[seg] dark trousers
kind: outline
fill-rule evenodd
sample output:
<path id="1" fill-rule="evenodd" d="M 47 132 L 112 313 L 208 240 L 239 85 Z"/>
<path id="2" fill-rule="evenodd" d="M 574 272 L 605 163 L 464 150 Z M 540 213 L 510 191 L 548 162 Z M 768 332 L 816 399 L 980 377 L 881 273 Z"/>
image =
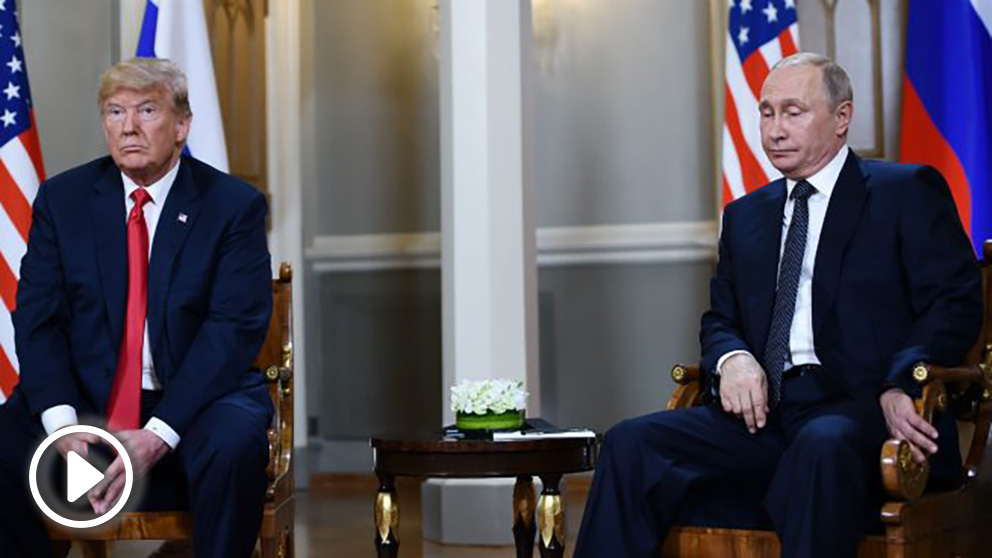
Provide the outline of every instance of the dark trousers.
<path id="1" fill-rule="evenodd" d="M 137 480 L 125 511 L 146 511 L 188 509 L 193 513 L 195 554 L 199 557 L 250 557 L 261 522 L 267 481 L 268 443 L 266 433 L 273 409 L 264 385 L 222 397 L 206 407 L 182 436 L 179 446 L 155 465 L 146 478 Z M 40 423 L 15 399 L 0 408 L 0 558 L 51 557 L 51 546 L 41 514 L 31 496 L 28 483 L 28 466 L 34 450 L 46 435 Z M 145 392 L 142 397 L 142 423 L 148 418 L 158 395 Z"/>
<path id="2" fill-rule="evenodd" d="M 670 527 L 686 519 L 686 508 L 705 509 L 707 502 L 696 500 L 715 493 L 713 486 L 739 495 L 756 494 L 768 519 L 780 538 L 784 557 L 853 557 L 882 500 L 878 463 L 880 448 L 887 436 L 884 418 L 875 395 L 860 400 L 829 393 L 811 375 L 785 381 L 782 402 L 770 416 L 768 426 L 750 435 L 743 421 L 713 405 L 648 415 L 624 421 L 606 433 L 574 553 L 575 558 L 655 557 Z"/>

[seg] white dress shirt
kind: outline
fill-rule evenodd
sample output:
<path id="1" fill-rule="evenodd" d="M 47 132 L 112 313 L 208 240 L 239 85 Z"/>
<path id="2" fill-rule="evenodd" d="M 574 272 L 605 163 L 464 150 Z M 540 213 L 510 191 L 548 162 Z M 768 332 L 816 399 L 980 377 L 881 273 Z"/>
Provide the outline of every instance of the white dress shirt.
<path id="1" fill-rule="evenodd" d="M 813 175 L 806 179 L 817 191 L 808 199 L 809 217 L 807 237 L 799 281 L 795 308 L 790 333 L 790 358 L 785 364 L 785 369 L 796 366 L 821 363 L 815 352 L 813 333 L 812 306 L 812 288 L 815 259 L 823 225 L 832 192 L 850 152 L 848 147 L 844 146 L 829 163 Z M 787 196 L 783 214 L 779 261 L 780 266 L 789 227 L 792 219 L 796 202 L 790 197 L 798 181 L 786 179 Z M 724 362 L 732 356 L 749 351 L 735 350 L 721 356 L 717 363 L 717 374 L 719 374 Z"/>
<path id="2" fill-rule="evenodd" d="M 160 214 L 177 175 L 180 163 L 178 161 L 162 178 L 145 188 L 151 200 L 142 207 L 149 238 L 149 250 L 148 257 L 150 257 Z M 41 419 L 45 430 L 49 434 L 63 427 L 78 424 L 76 409 L 69 405 L 58 405 L 42 412 Z M 162 390 L 155 371 L 151 351 L 151 345 L 146 318 L 144 332 L 142 358 L 142 390 Z M 156 417 L 151 417 L 144 427 L 160 437 L 174 450 L 181 438 L 169 425 Z M 121 174 L 124 186 L 125 206 L 125 219 L 129 215 L 135 203 L 130 195 L 140 187 L 122 172 Z"/>

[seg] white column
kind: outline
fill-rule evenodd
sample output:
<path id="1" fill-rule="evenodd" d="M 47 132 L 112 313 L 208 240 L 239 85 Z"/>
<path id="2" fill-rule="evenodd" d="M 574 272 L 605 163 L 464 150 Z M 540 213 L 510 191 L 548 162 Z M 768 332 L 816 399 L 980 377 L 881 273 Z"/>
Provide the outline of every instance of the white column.
<path id="1" fill-rule="evenodd" d="M 516 378 L 524 381 L 529 392 L 528 414 L 535 417 L 540 411 L 539 401 L 535 240 L 532 149 L 532 84 L 533 58 L 530 1 L 524 0 L 441 1 L 440 73 L 441 117 L 443 370 L 445 421 L 453 420 L 449 407 L 449 386 L 463 379 Z"/>
<path id="2" fill-rule="evenodd" d="M 301 84 L 303 80 L 301 58 L 301 15 L 303 11 L 302 0 L 283 0 L 269 3 L 269 12 L 266 21 L 266 58 L 268 173 L 268 182 L 271 199 L 270 210 L 272 227 L 270 243 L 274 273 L 278 273 L 280 261 L 290 261 L 293 267 L 294 392 L 294 430 L 295 465 L 305 465 L 304 450 L 307 444 L 306 430 L 307 418 L 304 340 L 304 302 L 306 269 L 303 254 L 302 167 L 305 144 L 313 143 L 303 141 Z M 309 482 L 305 470 L 296 476 L 297 486 L 306 486 Z"/>
<path id="3" fill-rule="evenodd" d="M 443 398 L 445 423 L 454 421 L 450 406 L 450 386 L 464 379 L 513 378 L 524 381 L 529 394 L 527 415 L 540 415 L 532 143 L 532 101 L 533 41 L 530 0 L 441 0 L 440 59 L 442 222 Z M 441 542 L 463 544 L 512 544 L 510 504 L 514 479 L 432 481 L 422 487 L 424 537 Z"/>

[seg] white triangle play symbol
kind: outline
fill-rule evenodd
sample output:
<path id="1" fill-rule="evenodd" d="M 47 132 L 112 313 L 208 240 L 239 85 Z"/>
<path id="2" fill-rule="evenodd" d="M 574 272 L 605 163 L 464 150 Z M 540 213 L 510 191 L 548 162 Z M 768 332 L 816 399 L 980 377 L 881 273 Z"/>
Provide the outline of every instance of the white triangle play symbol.
<path id="1" fill-rule="evenodd" d="M 69 451 L 67 459 L 67 498 L 70 503 L 75 501 L 87 492 L 104 478 L 104 474 L 102 473 L 73 451 Z"/>

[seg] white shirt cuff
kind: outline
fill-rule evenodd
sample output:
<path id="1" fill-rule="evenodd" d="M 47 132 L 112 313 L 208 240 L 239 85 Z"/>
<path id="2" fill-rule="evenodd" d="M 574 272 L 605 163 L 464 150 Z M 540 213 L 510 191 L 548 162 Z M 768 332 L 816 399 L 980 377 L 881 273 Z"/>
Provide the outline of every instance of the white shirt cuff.
<path id="1" fill-rule="evenodd" d="M 144 429 L 151 431 L 163 440 L 173 451 L 177 447 L 180 441 L 180 436 L 166 423 L 156 417 L 151 417 L 146 424 Z"/>
<path id="2" fill-rule="evenodd" d="M 41 413 L 41 421 L 46 432 L 49 436 L 54 432 L 62 428 L 78 424 L 78 419 L 76 409 L 70 405 L 64 404 L 54 406 L 46 410 Z"/>
<path id="3" fill-rule="evenodd" d="M 730 358 L 739 354 L 752 354 L 748 351 L 744 350 L 733 350 L 721 356 L 718 360 L 715 371 L 715 375 L 721 375 L 721 370 L 724 362 Z"/>

